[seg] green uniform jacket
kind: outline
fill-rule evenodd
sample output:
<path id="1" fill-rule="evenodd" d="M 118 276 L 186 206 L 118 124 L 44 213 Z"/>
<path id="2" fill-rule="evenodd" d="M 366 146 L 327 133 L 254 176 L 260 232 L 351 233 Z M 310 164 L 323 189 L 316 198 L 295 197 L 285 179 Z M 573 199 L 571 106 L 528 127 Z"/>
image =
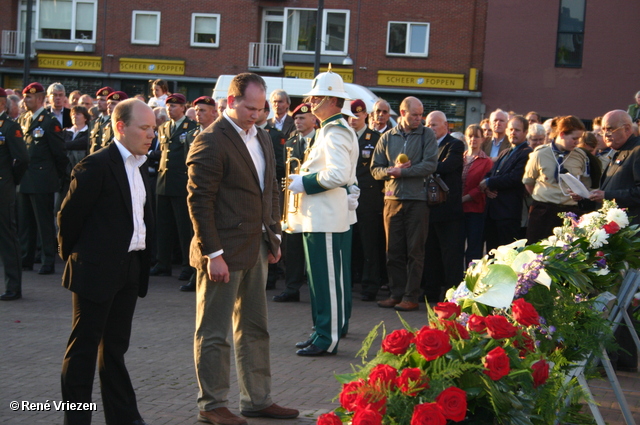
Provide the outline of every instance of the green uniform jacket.
<path id="1" fill-rule="evenodd" d="M 29 114 L 25 114 L 19 118 L 29 156 L 29 163 L 28 168 L 20 183 L 20 192 L 33 194 L 40 193 L 54 193 L 60 189 L 60 179 L 66 175 L 67 171 L 68 159 L 66 153 L 63 134 L 61 126 L 57 119 L 47 110 L 43 110 L 29 125 Z"/>
<path id="2" fill-rule="evenodd" d="M 0 113 L 0 193 L 5 193 L 5 190 L 10 190 L 14 192 L 13 196 L 15 196 L 15 186 L 18 185 L 28 166 L 29 158 L 22 132 L 19 125 L 8 117 L 6 113 Z"/>
<path id="3" fill-rule="evenodd" d="M 158 130 L 158 138 L 160 145 L 161 155 L 158 172 L 157 183 L 157 194 L 168 196 L 187 196 L 187 171 L 186 160 L 189 149 L 188 138 L 188 134 L 198 126 L 195 122 L 186 117 L 181 125 L 170 133 L 171 121 L 165 122 Z"/>

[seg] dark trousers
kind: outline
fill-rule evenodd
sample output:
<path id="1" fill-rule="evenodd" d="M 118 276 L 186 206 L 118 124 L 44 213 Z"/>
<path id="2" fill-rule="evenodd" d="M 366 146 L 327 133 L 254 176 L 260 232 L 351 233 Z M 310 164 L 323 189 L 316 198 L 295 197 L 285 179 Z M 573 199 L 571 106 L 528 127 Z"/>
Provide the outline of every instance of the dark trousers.
<path id="1" fill-rule="evenodd" d="M 359 276 L 362 284 L 362 294 L 371 295 L 375 296 L 380 288 L 385 266 L 381 259 L 384 258 L 384 245 L 385 241 L 383 216 L 381 212 L 377 211 L 362 211 L 358 208 L 357 213 L 357 222 L 354 226 L 354 236 L 352 258 L 352 267 L 355 271 L 355 275 Z"/>
<path id="2" fill-rule="evenodd" d="M 22 272 L 21 265 L 21 257 L 20 246 L 17 233 L 16 212 L 16 197 L 15 186 L 6 184 L 6 188 L 1 191 L 0 194 L 4 199 L 0 202 L 0 259 L 4 265 L 5 285 L 5 290 L 15 292 L 21 291 Z"/>
<path id="3" fill-rule="evenodd" d="M 464 216 L 466 246 L 464 268 L 467 268 L 470 262 L 474 260 L 481 259 L 483 255 L 483 251 L 484 239 L 483 241 L 484 223 L 485 219 L 483 213 L 465 213 Z"/>
<path id="4" fill-rule="evenodd" d="M 487 216 L 485 219 L 484 238 L 486 242 L 486 250 L 487 252 L 498 247 L 499 246 L 509 244 L 520 238 L 521 230 L 521 218 L 496 220 Z"/>
<path id="5" fill-rule="evenodd" d="M 56 253 L 56 240 L 54 220 L 54 193 L 28 194 L 18 193 L 18 199 L 19 223 L 18 227 L 22 252 L 22 265 L 32 267 L 34 262 L 37 241 L 39 235 L 42 246 L 42 261 L 43 265 L 53 265 Z"/>
<path id="6" fill-rule="evenodd" d="M 286 285 L 285 292 L 292 294 L 298 293 L 305 281 L 305 258 L 303 238 L 303 233 L 284 233 L 285 253 L 285 283 Z"/>
<path id="7" fill-rule="evenodd" d="M 443 300 L 442 290 L 459 285 L 463 277 L 464 239 L 464 220 L 452 220 L 438 222 L 429 224 L 428 236 L 425 247 L 425 253 L 424 268 L 422 278 L 422 288 L 426 297 L 429 302 L 439 302 Z"/>
<path id="8" fill-rule="evenodd" d="M 578 206 L 564 206 L 556 204 L 534 201 L 529 209 L 529 218 L 526 236 L 529 244 L 536 243 L 553 235 L 553 229 L 563 225 L 563 219 L 558 216 L 558 213 L 565 212 L 573 212 L 580 215 L 580 210 Z"/>
<path id="9" fill-rule="evenodd" d="M 160 267 L 166 269 L 171 268 L 171 258 L 176 239 L 176 228 L 177 230 L 177 237 L 182 257 L 182 265 L 183 269 L 189 268 L 189 247 L 193 234 L 191 221 L 189 215 L 186 197 L 157 195 L 157 217 L 156 221 L 157 237 L 157 258 Z"/>
<path id="10" fill-rule="evenodd" d="M 391 297 L 397 300 L 404 300 L 418 303 L 424 264 L 424 253 L 428 230 L 429 209 L 425 201 L 399 201 L 386 199 L 384 210 L 384 224 L 387 237 L 387 270 L 389 278 L 391 291 Z"/>
<path id="11" fill-rule="evenodd" d="M 140 276 L 140 252 L 129 253 L 127 264 L 123 265 L 122 282 L 114 282 L 114 285 L 122 287 L 109 299 L 102 302 L 96 302 L 74 293 L 72 297 L 73 307 L 72 330 L 63 362 L 61 381 L 62 385 L 62 396 L 64 401 L 76 403 L 90 403 L 97 358 L 105 417 L 107 425 L 117 425 L 130 423 L 140 418 L 135 395 L 124 360 L 124 355 L 128 349 L 131 331 L 131 324 L 138 295 L 138 284 Z M 86 425 L 91 423 L 91 411 L 65 411 L 65 425 Z"/>

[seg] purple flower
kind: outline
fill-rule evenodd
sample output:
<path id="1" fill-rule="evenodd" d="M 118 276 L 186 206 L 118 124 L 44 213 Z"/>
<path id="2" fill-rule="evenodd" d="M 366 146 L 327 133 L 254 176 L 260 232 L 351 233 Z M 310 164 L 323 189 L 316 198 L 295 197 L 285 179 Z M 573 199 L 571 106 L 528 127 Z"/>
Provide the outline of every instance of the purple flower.
<path id="1" fill-rule="evenodd" d="M 606 260 L 604 257 L 595 262 L 596 265 L 601 268 L 605 268 L 607 267 Z"/>

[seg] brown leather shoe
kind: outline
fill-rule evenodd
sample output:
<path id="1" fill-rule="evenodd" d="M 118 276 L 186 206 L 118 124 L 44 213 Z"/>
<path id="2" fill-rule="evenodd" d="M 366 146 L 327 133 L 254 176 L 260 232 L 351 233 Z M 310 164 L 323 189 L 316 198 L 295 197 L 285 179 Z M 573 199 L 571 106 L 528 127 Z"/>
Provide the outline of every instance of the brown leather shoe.
<path id="1" fill-rule="evenodd" d="M 299 417 L 299 411 L 295 409 L 288 408 L 282 407 L 274 403 L 270 406 L 261 410 L 255 411 L 241 411 L 241 415 L 248 417 L 264 417 L 278 419 L 293 419 Z"/>
<path id="2" fill-rule="evenodd" d="M 388 298 L 388 299 L 380 301 L 377 302 L 378 306 L 382 308 L 392 308 L 401 303 L 400 302 L 400 301 L 393 298 Z"/>
<path id="3" fill-rule="evenodd" d="M 227 407 L 221 407 L 206 411 L 200 411 L 198 417 L 198 421 L 212 424 L 217 425 L 245 425 L 248 423 L 245 419 L 235 415 L 229 411 Z"/>
<path id="4" fill-rule="evenodd" d="M 419 304 L 405 300 L 394 306 L 394 309 L 398 311 L 411 311 L 418 310 Z"/>

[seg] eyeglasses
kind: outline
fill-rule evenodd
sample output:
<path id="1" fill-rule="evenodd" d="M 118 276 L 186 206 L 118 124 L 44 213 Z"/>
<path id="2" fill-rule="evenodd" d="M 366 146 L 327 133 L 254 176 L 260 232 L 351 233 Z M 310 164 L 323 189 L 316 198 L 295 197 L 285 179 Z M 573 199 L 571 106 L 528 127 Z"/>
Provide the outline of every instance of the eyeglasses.
<path id="1" fill-rule="evenodd" d="M 603 137 L 612 136 L 615 132 L 625 127 L 624 126 L 624 125 L 614 129 L 608 128 L 602 128 L 601 131 L 595 133 Z"/>

